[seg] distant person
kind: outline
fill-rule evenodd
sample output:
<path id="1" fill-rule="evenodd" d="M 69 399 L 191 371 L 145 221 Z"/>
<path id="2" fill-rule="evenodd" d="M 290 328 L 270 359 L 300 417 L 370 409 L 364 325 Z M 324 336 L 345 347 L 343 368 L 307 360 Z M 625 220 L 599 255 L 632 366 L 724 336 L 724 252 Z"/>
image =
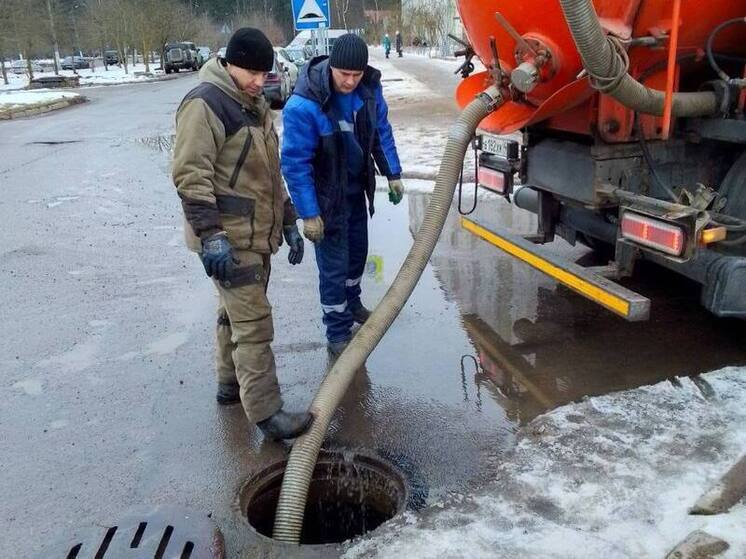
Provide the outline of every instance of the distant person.
<path id="1" fill-rule="evenodd" d="M 395 43 L 395 47 L 398 54 L 398 58 L 403 56 L 403 42 L 402 37 L 400 31 L 396 30 Z"/>
<path id="2" fill-rule="evenodd" d="M 313 418 L 307 413 L 288 413 L 283 410 L 274 357 L 270 344 L 274 334 L 271 307 L 266 294 L 270 271 L 270 256 L 277 252 L 284 236 L 290 248 L 289 260 L 292 265 L 302 261 L 303 241 L 296 225 L 297 215 L 281 180 L 277 133 L 273 125 L 273 114 L 263 96 L 263 84 L 274 63 L 274 49 L 264 34 L 257 29 L 241 28 L 231 37 L 224 57 L 209 60 L 200 71 L 200 84 L 186 95 L 177 112 L 173 175 L 186 220 L 185 229 L 188 247 L 199 254 L 206 273 L 214 280 L 219 296 L 217 331 L 217 402 L 224 405 L 242 402 L 246 415 L 270 439 L 294 438 L 305 431 Z"/>
<path id="3" fill-rule="evenodd" d="M 385 34 L 384 38 L 383 39 L 383 44 L 385 52 L 385 56 L 388 60 L 390 54 L 391 48 L 391 40 L 388 34 Z"/>
<path id="4" fill-rule="evenodd" d="M 374 160 L 380 172 L 388 178 L 390 202 L 397 204 L 401 201 L 404 189 L 400 178 L 401 168 L 380 81 L 381 73 L 368 65 L 368 48 L 362 38 L 347 33 L 336 40 L 330 56 L 316 57 L 304 67 L 296 87 L 283 112 L 284 134 L 282 152 L 282 170 L 292 198 L 303 221 L 304 235 L 315 244 L 321 303 L 329 352 L 336 356 L 344 350 L 351 338 L 351 329 L 354 323 L 364 323 L 370 314 L 361 301 L 361 281 L 366 262 L 368 247 L 367 213 L 374 214 L 375 174 Z"/>

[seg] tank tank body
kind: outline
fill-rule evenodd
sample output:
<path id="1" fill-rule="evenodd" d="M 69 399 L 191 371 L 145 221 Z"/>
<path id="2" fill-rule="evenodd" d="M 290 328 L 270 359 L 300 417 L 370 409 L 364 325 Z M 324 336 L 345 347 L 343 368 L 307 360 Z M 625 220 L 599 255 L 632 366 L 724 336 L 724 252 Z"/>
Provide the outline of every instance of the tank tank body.
<path id="1" fill-rule="evenodd" d="M 490 84 L 498 85 L 506 101 L 480 123 L 476 144 L 480 148 L 478 185 L 510 198 L 515 205 L 538 215 L 537 232 L 523 238 L 504 231 L 488 231 L 467 219 L 464 228 L 630 321 L 647 319 L 651 301 L 535 247 L 561 237 L 572 244 L 584 243 L 609 262 L 604 273 L 617 280 L 634 274 L 635 264 L 644 259 L 700 283 L 702 305 L 718 316 L 746 317 L 746 132 L 746 0 L 456 0 L 468 44 L 462 53 L 478 57 L 487 70 L 475 74 L 469 62 L 461 67 L 464 78 L 457 89 L 457 102 L 463 107 Z"/>
<path id="2" fill-rule="evenodd" d="M 531 121 L 531 116 L 554 95 L 577 81 L 581 82 L 561 102 L 559 107 L 552 107 L 552 115 L 571 110 L 580 97 L 588 97 L 594 92 L 587 86 L 587 80 L 577 80 L 583 66 L 558 0 L 458 0 L 458 10 L 469 41 L 480 60 L 488 67 L 494 65 L 494 53 L 490 43 L 493 37 L 501 68 L 508 72 L 514 71 L 527 56 L 520 44 L 502 21 L 506 22 L 528 43 L 547 51 L 551 57 L 534 88 L 520 99 L 525 118 L 513 120 L 493 117 L 482 125 L 486 129 L 498 133 L 510 132 Z M 593 4 L 604 29 L 623 42 L 644 38 L 659 38 L 658 44 L 629 46 L 630 74 L 636 78 L 644 76 L 646 85 L 662 89 L 665 85 L 667 46 L 666 38 L 670 35 L 674 0 L 595 0 Z M 746 15 L 746 0 L 714 0 L 707 2 L 682 2 L 677 53 L 683 59 L 679 67 L 678 82 L 682 90 L 695 90 L 700 84 L 696 78 L 706 64 L 703 51 L 709 34 L 722 21 Z M 745 27 L 735 27 L 724 30 L 717 38 L 717 52 L 746 57 Z M 564 117 L 557 119 L 557 126 L 575 132 L 588 133 L 592 125 L 592 115 L 587 111 L 577 110 L 571 118 Z M 465 104 L 490 76 L 482 73 L 463 83 L 458 96 L 459 104 Z M 624 141 L 630 138 L 630 124 L 622 122 L 615 133 L 607 139 L 614 141 Z M 659 121 L 656 126 L 646 122 L 647 137 L 656 137 L 654 130 L 661 126 Z"/>

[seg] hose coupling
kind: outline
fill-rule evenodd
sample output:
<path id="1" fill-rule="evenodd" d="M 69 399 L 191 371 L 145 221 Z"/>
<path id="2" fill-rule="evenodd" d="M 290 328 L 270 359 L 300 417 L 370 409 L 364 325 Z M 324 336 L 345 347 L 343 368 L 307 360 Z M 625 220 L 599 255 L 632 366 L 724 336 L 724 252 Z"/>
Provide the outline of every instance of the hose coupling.
<path id="1" fill-rule="evenodd" d="M 493 112 L 504 103 L 504 97 L 498 88 L 493 85 L 476 95 L 476 98 L 481 100 L 486 105 L 487 109 L 490 113 Z"/>

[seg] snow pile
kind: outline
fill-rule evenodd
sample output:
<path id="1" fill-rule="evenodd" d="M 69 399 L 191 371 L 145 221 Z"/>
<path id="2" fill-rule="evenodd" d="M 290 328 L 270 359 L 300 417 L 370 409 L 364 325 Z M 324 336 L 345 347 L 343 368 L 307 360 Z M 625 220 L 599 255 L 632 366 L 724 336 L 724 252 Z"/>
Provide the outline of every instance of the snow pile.
<path id="1" fill-rule="evenodd" d="M 395 126 L 394 131 L 395 140 L 405 179 L 413 179 L 436 180 L 448 138 L 448 132 L 447 128 L 452 122 L 442 122 L 437 124 L 411 124 L 405 127 Z M 474 181 L 475 171 L 473 150 L 469 146 L 466 153 L 463 166 L 465 181 Z"/>
<path id="2" fill-rule="evenodd" d="M 77 70 L 80 77 L 80 84 L 86 86 L 134 83 L 153 80 L 165 74 L 160 70 L 155 70 L 158 64 L 151 64 L 150 69 L 150 76 L 144 74 L 145 70 L 145 64 L 128 65 L 128 73 L 124 73 L 124 67 L 110 66 L 107 72 L 102 66 L 94 70 Z M 69 70 L 63 74 L 73 74 Z M 137 73 L 141 75 L 134 75 Z"/>
<path id="3" fill-rule="evenodd" d="M 655 558 L 660 559 L 694 530 L 703 530 L 730 543 L 730 548 L 721 558 L 746 558 L 746 505 L 740 503 L 727 514 L 709 517 L 688 515 L 688 508 L 746 451 L 746 368 L 727 368 L 693 380 L 685 378 L 591 399 L 565 406 L 536 419 L 521 431 L 516 448 L 507 456 L 494 458 L 495 474 L 492 483 L 472 497 L 455 497 L 448 502 L 436 504 L 416 515 L 410 513 L 372 536 L 350 546 L 345 555 L 348 559 L 366 557 Z"/>
<path id="4" fill-rule="evenodd" d="M 5 91 L 18 89 L 22 89 L 28 85 L 28 78 L 24 75 L 19 75 L 13 74 L 6 65 L 7 72 L 8 84 L 4 84 L 4 83 L 0 77 L 0 91 Z M 42 75 L 48 75 L 47 73 Z"/>
<path id="5" fill-rule="evenodd" d="M 24 91 L 0 93 L 0 110 L 33 107 L 31 106 L 50 104 L 66 99 L 80 97 L 78 94 L 66 91 L 46 90 L 33 90 L 29 91 Z"/>
<path id="6" fill-rule="evenodd" d="M 145 69 L 145 64 L 128 65 L 128 73 L 124 72 L 124 67 L 110 66 L 106 71 L 103 66 L 97 66 L 93 69 L 81 69 L 77 70 L 81 86 L 109 85 L 135 83 L 151 81 L 165 75 L 161 70 L 156 70 L 158 63 L 150 65 L 150 76 L 144 75 Z M 28 76 L 12 74 L 9 70 L 8 77 L 10 83 L 6 85 L 0 83 L 0 90 L 13 90 L 25 88 L 29 82 Z M 35 77 L 44 77 L 53 76 L 54 72 L 35 73 Z M 60 71 L 60 75 L 71 77 L 75 75 L 71 70 Z"/>

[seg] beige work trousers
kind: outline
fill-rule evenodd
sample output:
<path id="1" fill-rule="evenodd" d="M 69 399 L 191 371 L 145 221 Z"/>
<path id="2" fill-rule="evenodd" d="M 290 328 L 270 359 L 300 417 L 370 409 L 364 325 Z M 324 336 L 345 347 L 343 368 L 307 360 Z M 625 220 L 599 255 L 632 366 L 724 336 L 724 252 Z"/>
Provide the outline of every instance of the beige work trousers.
<path id="1" fill-rule="evenodd" d="M 219 295 L 216 362 L 217 379 L 219 383 L 239 384 L 242 404 L 249 420 L 256 423 L 268 418 L 283 406 L 276 374 L 275 360 L 270 345 L 273 340 L 272 310 L 266 294 L 270 271 L 270 256 L 248 251 L 234 251 L 234 256 L 238 261 L 236 269 L 240 278 L 232 282 L 215 282 Z"/>

